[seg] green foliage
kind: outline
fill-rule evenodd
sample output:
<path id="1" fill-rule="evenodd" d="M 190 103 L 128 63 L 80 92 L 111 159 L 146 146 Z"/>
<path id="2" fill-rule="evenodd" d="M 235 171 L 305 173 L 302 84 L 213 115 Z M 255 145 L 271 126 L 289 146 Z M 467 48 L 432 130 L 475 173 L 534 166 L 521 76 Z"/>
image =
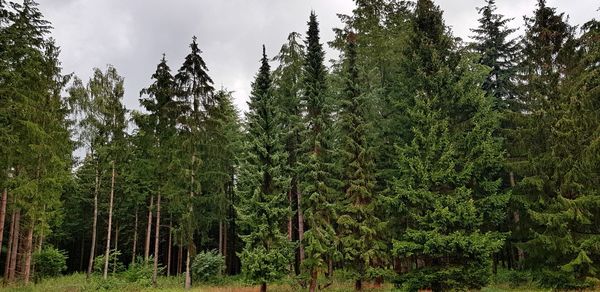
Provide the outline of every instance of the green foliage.
<path id="1" fill-rule="evenodd" d="M 144 261 L 143 257 L 137 256 L 135 262 L 129 264 L 129 266 L 119 275 L 129 283 L 135 283 L 141 286 L 147 287 L 151 286 L 152 282 L 153 266 L 149 263 L 153 263 L 153 257 L 149 257 L 148 262 Z M 161 266 L 159 269 L 159 274 L 165 268 Z"/>
<path id="2" fill-rule="evenodd" d="M 47 246 L 41 251 L 36 252 L 33 256 L 33 260 L 35 268 L 35 273 L 36 279 L 43 279 L 51 277 L 56 277 L 61 275 L 67 268 L 66 264 L 67 256 L 65 252 L 57 249 L 51 246 Z"/>
<path id="3" fill-rule="evenodd" d="M 203 251 L 197 254 L 194 258 L 192 264 L 192 278 L 194 281 L 202 283 L 213 282 L 220 276 L 224 269 L 225 265 L 225 261 L 224 257 L 219 254 L 215 249 L 211 251 Z"/>
<path id="4" fill-rule="evenodd" d="M 110 249 L 109 258 L 108 264 L 109 263 L 108 269 L 109 273 L 119 273 L 125 270 L 125 266 L 119 259 L 122 253 L 118 250 L 114 250 Z M 102 274 L 103 270 L 104 270 L 105 256 L 104 254 L 96 256 L 94 259 L 93 268 L 94 273 Z"/>

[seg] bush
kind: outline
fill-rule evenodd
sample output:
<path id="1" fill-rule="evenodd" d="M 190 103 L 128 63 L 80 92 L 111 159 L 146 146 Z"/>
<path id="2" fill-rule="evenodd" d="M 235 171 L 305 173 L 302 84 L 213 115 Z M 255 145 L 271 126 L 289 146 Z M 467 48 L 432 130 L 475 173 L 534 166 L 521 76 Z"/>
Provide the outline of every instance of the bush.
<path id="1" fill-rule="evenodd" d="M 224 269 L 225 263 L 224 257 L 218 254 L 216 250 L 205 252 L 201 252 L 196 255 L 192 263 L 192 268 L 191 266 L 193 280 L 200 282 L 211 282 L 216 280 L 218 275 L 220 275 L 221 271 Z"/>
<path id="2" fill-rule="evenodd" d="M 109 260 L 108 273 L 112 273 L 114 271 L 118 273 L 124 271 L 124 265 L 117 259 L 121 256 L 121 252 L 117 250 L 110 250 L 109 256 Z M 95 273 L 103 274 L 105 258 L 104 254 L 96 257 L 95 256 L 93 268 Z"/>
<path id="3" fill-rule="evenodd" d="M 145 263 L 143 257 L 137 257 L 135 262 L 130 264 L 128 268 L 122 273 L 123 278 L 128 282 L 148 287 L 152 284 L 153 264 L 154 259 L 150 256 L 147 263 Z M 164 267 L 159 265 L 158 270 L 158 274 L 163 273 Z"/>
<path id="4" fill-rule="evenodd" d="M 61 251 L 51 246 L 49 246 L 40 251 L 36 252 L 33 256 L 33 260 L 35 267 L 35 277 L 36 281 L 46 278 L 55 277 L 61 275 L 67 268 L 66 263 L 67 257 L 64 251 Z"/>

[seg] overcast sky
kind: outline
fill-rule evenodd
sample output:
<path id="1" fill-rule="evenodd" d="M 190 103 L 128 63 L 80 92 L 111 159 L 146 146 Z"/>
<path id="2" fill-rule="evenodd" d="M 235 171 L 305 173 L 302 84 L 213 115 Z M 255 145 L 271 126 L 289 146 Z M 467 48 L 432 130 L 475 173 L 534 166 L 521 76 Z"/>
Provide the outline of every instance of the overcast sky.
<path id="1" fill-rule="evenodd" d="M 216 88 L 224 87 L 233 91 L 237 107 L 245 111 L 251 82 L 259 66 L 261 45 L 265 43 L 269 57 L 276 54 L 289 33 L 293 31 L 305 33 L 308 16 L 312 9 L 317 13 L 323 43 L 333 38 L 332 28 L 341 26 L 337 13 L 350 14 L 354 6 L 353 0 L 171 0 L 39 0 L 41 10 L 54 27 L 52 34 L 62 51 L 60 58 L 65 73 L 73 72 L 84 80 L 88 79 L 94 67 L 105 69 L 107 64 L 113 64 L 125 79 L 125 104 L 130 109 L 138 107 L 139 91 L 150 84 L 150 77 L 164 52 L 172 71 L 176 72 L 188 51 L 192 36 L 196 36 Z M 455 35 L 467 40 L 470 34 L 469 29 L 476 26 L 478 17 L 475 7 L 482 6 L 483 0 L 437 0 L 443 10 L 446 24 L 452 27 Z M 548 4 L 569 15 L 572 24 L 581 24 L 592 18 L 598 17 L 599 0 L 549 0 Z M 510 24 L 517 28 L 523 27 L 523 15 L 531 15 L 537 0 L 498 0 L 497 4 L 500 13 L 516 19 Z M 327 48 L 328 59 L 335 58 L 337 53 Z"/>

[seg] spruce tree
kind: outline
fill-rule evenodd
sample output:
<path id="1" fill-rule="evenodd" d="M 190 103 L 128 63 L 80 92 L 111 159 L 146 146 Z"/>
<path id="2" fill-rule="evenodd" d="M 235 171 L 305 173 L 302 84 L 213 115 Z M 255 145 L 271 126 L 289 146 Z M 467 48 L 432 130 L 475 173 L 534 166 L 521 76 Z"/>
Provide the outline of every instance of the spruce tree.
<path id="1" fill-rule="evenodd" d="M 472 38 L 476 41 L 471 44 L 475 52 L 480 54 L 480 63 L 487 66 L 491 69 L 483 85 L 484 90 L 496 98 L 496 106 L 499 108 L 504 108 L 507 99 L 512 99 L 515 95 L 516 60 L 518 52 L 518 42 L 514 39 L 509 39 L 510 35 L 514 33 L 516 29 L 507 28 L 507 24 L 513 19 L 506 19 L 503 15 L 495 13 L 497 8 L 495 4 L 495 0 L 485 0 L 485 6 L 477 9 L 480 15 L 478 28 L 470 30 L 475 34 Z"/>
<path id="2" fill-rule="evenodd" d="M 396 212 L 396 222 L 404 227 L 393 242 L 393 253 L 401 258 L 408 271 L 398 276 L 397 283 L 405 290 L 430 289 L 437 291 L 456 289 L 481 288 L 489 282 L 491 269 L 491 255 L 503 245 L 502 235 L 481 230 L 484 222 L 503 220 L 506 197 L 498 191 L 500 182 L 498 175 L 502 161 L 502 153 L 498 139 L 493 136 L 498 127 L 498 114 L 493 109 L 493 98 L 479 88 L 486 75 L 486 67 L 477 64 L 473 56 L 466 54 L 459 56 L 453 50 L 454 44 L 445 27 L 440 9 L 429 0 L 419 0 L 417 5 L 413 22 L 411 45 L 407 50 L 410 66 L 406 68 L 413 75 L 412 94 L 407 97 L 409 106 L 405 112 L 411 131 L 407 140 L 398 146 L 398 165 L 400 173 L 394 187 L 397 197 L 392 202 Z"/>
<path id="3" fill-rule="evenodd" d="M 560 197 L 557 192 L 560 188 L 559 166 L 561 158 L 552 150 L 553 138 L 553 131 L 560 115 L 560 109 L 564 102 L 561 97 L 565 77 L 569 75 L 575 58 L 573 28 L 566 21 L 564 14 L 556 12 L 555 8 L 547 7 L 545 1 L 540 0 L 533 17 L 525 19 L 526 30 L 522 43 L 522 61 L 520 65 L 518 95 L 514 106 L 508 113 L 508 118 L 511 122 L 507 130 L 507 137 L 509 157 L 508 169 L 514 173 L 514 185 L 511 203 L 511 212 L 516 215 L 512 227 L 511 240 L 523 251 L 519 252 L 519 265 L 528 268 L 544 270 L 548 267 L 557 265 L 561 254 L 568 253 L 564 248 L 564 239 L 571 236 L 559 227 L 563 223 L 556 222 L 548 227 L 549 222 L 537 217 L 535 213 L 550 211 L 554 202 Z M 550 278 L 543 281 L 552 286 Z M 538 244 L 544 242 L 543 247 Z"/>
<path id="4" fill-rule="evenodd" d="M 194 205 L 202 205 L 199 201 L 200 187 L 199 171 L 201 163 L 199 149 L 199 144 L 202 134 L 202 124 L 204 117 L 206 105 L 211 103 L 214 92 L 213 81 L 207 73 L 208 69 L 201 55 L 195 35 L 190 45 L 191 51 L 185 58 L 184 62 L 175 77 L 177 89 L 177 94 L 182 105 L 178 112 L 181 129 L 179 137 L 181 138 L 180 143 L 187 154 L 187 158 L 181 158 L 180 169 L 185 169 L 188 177 L 188 186 L 189 195 L 186 200 L 180 200 L 186 207 L 188 211 L 182 214 L 180 230 L 183 235 L 184 243 L 187 247 L 186 260 L 186 274 L 185 289 L 191 288 L 191 280 L 190 269 L 192 253 L 195 251 L 194 234 L 198 226 L 207 222 L 198 219 L 207 219 L 203 216 L 199 217 L 193 215 L 199 211 Z"/>
<path id="5" fill-rule="evenodd" d="M 335 203 L 336 197 L 334 175 L 331 129 L 332 123 L 331 117 L 332 107 L 328 94 L 326 84 L 327 71 L 324 65 L 325 54 L 319 39 L 319 30 L 316 15 L 311 11 L 306 38 L 306 53 L 305 62 L 303 67 L 302 96 L 304 122 L 301 163 L 301 199 L 307 230 L 304 234 L 303 244 L 305 253 L 305 258 L 303 264 L 310 277 L 310 291 L 315 291 L 317 287 L 318 273 L 333 255 L 336 247 L 334 225 L 335 219 Z"/>
<path id="6" fill-rule="evenodd" d="M 369 142 L 372 128 L 367 119 L 371 105 L 368 101 L 368 95 L 361 91 L 359 86 L 355 37 L 354 33 L 349 33 L 347 48 L 345 52 L 346 59 L 345 80 L 346 85 L 340 100 L 340 110 L 338 114 L 342 156 L 341 163 L 343 170 L 343 190 L 345 197 L 340 203 L 340 213 L 337 219 L 342 255 L 347 267 L 353 270 L 352 277 L 355 281 L 355 290 L 362 290 L 362 282 L 377 274 L 373 270 L 375 265 L 382 257 L 382 253 L 386 248 L 386 244 L 381 241 L 383 226 L 376 212 L 377 199 L 374 190 L 374 164 L 372 160 L 373 149 Z"/>
<path id="7" fill-rule="evenodd" d="M 263 45 L 263 54 L 259 71 L 253 84 L 253 90 L 248 104 L 249 110 L 246 115 L 246 125 L 245 156 L 242 162 L 240 174 L 240 203 L 238 207 L 238 216 L 239 223 L 244 231 L 241 236 L 245 244 L 240 256 L 242 263 L 243 272 L 250 281 L 261 285 L 261 291 L 266 291 L 267 284 L 281 278 L 287 274 L 292 254 L 291 243 L 282 231 L 290 212 L 287 202 L 287 187 L 289 180 L 284 171 L 287 157 L 285 151 L 283 139 L 283 131 L 280 121 L 280 114 L 277 109 L 272 91 L 270 67 Z"/>
<path id="8" fill-rule="evenodd" d="M 282 46 L 279 53 L 274 59 L 279 61 L 279 66 L 273 71 L 273 89 L 277 104 L 281 113 L 287 157 L 286 171 L 290 177 L 290 184 L 288 188 L 288 202 L 293 213 L 288 220 L 288 238 L 293 241 L 302 241 L 304 236 L 304 217 L 302 205 L 299 199 L 300 183 L 299 155 L 301 150 L 301 138 L 300 134 L 303 128 L 301 111 L 302 109 L 300 101 L 301 97 L 302 73 L 304 58 L 304 45 L 300 43 L 301 34 L 293 32 L 288 35 L 288 42 Z M 294 267 L 297 274 L 300 272 L 300 264 L 304 256 L 304 247 L 299 243 Z"/>

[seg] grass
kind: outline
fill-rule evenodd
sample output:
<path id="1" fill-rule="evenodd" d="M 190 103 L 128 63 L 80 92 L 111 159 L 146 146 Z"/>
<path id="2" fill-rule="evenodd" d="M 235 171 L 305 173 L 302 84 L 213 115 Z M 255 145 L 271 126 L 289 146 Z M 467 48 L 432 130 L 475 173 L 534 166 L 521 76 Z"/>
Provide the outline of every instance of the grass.
<path id="1" fill-rule="evenodd" d="M 170 292 L 183 291 L 183 277 L 159 277 L 158 282 L 158 287 L 151 287 L 149 280 L 134 283 L 128 282 L 122 277 L 118 276 L 109 277 L 106 281 L 97 275 L 87 280 L 85 274 L 75 274 L 48 279 L 35 284 L 24 287 L 19 285 L 0 287 L 0 291 L 30 292 L 51 292 L 56 291 L 73 292 L 96 291 L 130 291 L 134 292 L 151 291 L 165 291 Z M 527 281 L 521 281 L 518 286 L 509 284 L 515 276 L 505 271 L 499 271 L 498 275 L 494 276 L 489 286 L 482 289 L 483 292 L 518 291 L 552 291 L 548 289 L 540 289 L 535 282 Z M 233 276 L 220 279 L 217 284 L 202 284 L 196 285 L 190 290 L 196 292 L 250 292 L 259 291 L 259 287 L 245 284 L 242 278 Z M 289 292 L 302 290 L 291 278 L 278 283 L 268 285 L 268 291 L 276 291 Z M 324 291 L 340 292 L 353 290 L 353 283 L 336 277 L 331 285 Z M 379 288 L 375 288 L 367 282 L 365 291 L 375 291 L 379 292 L 396 291 L 392 285 L 388 283 Z"/>

